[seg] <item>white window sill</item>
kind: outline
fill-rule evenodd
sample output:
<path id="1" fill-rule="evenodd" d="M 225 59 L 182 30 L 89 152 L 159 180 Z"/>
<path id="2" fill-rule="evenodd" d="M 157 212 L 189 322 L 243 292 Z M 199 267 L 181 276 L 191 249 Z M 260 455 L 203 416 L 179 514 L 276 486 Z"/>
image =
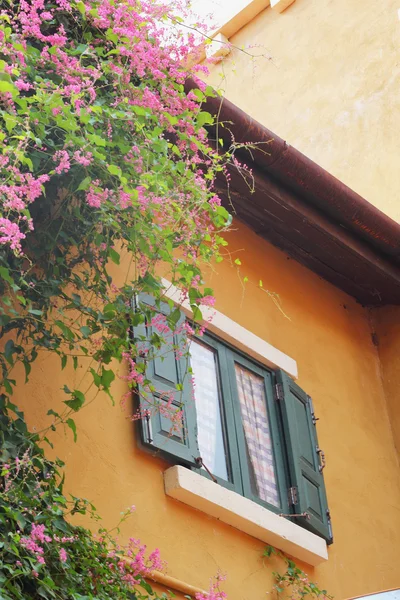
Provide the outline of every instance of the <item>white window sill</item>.
<path id="1" fill-rule="evenodd" d="M 239 530 L 279 549 L 295 558 L 314 566 L 328 560 L 327 544 L 323 539 L 267 509 L 236 493 L 229 490 L 182 466 L 173 466 L 165 471 L 164 476 L 165 491 L 167 495 L 220 520 L 225 523 L 234 527 Z"/>

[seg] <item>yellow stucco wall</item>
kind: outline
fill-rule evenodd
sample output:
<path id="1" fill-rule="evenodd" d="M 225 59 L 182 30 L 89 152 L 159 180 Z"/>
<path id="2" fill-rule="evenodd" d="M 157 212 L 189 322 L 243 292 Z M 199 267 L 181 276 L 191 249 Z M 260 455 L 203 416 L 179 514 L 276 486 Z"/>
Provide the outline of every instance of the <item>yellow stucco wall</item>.
<path id="1" fill-rule="evenodd" d="M 399 42 L 400 24 L 398 16 L 399 2 L 395 0 L 298 0 L 280 15 L 269 7 L 229 40 L 239 48 L 246 47 L 254 55 L 268 54 L 272 59 L 260 58 L 253 60 L 237 49 L 219 65 L 214 68 L 209 82 L 224 89 L 228 98 L 275 133 L 286 140 L 396 220 L 400 221 L 400 206 L 398 186 L 400 112 L 399 108 L 400 86 Z"/>
<path id="2" fill-rule="evenodd" d="M 319 441 L 327 456 L 326 483 L 336 542 L 329 548 L 329 561 L 309 573 L 338 600 L 400 585 L 399 553 L 400 529 L 400 481 L 398 463 L 386 407 L 376 347 L 371 342 L 370 315 L 353 300 L 268 244 L 240 223 L 235 223 L 234 229 L 228 236 L 231 252 L 242 259 L 242 275 L 251 279 L 244 293 L 236 268 L 227 261 L 220 264 L 208 277 L 215 289 L 218 309 L 298 361 L 299 382 L 313 398 L 317 414 Z M 78 442 L 74 445 L 70 432 L 60 433 L 56 442 L 57 454 L 66 461 L 67 486 L 74 494 L 89 497 L 103 516 L 105 527 L 115 526 L 120 511 L 135 503 L 138 512 L 122 527 L 121 540 L 133 535 L 141 538 L 151 548 L 158 546 L 168 565 L 169 574 L 201 588 L 207 587 L 209 578 L 219 570 L 227 574 L 226 589 L 230 600 L 263 600 L 272 587 L 271 567 L 262 561 L 263 543 L 167 497 L 163 489 L 163 471 L 168 464 L 138 449 L 133 425 L 119 406 L 111 407 L 108 397 L 101 395 L 77 416 Z M 30 383 L 19 388 L 18 399 L 25 408 L 30 425 L 40 429 L 49 422 L 46 413 L 50 406 L 56 409 L 62 399 L 63 383 L 85 389 L 81 370 L 60 372 L 59 360 L 42 356 L 33 368 Z M 279 294 L 287 319 L 276 307 L 267 294 L 257 288 L 260 277 L 268 288 Z M 117 399 L 125 390 L 125 383 L 118 379 L 113 388 Z"/>

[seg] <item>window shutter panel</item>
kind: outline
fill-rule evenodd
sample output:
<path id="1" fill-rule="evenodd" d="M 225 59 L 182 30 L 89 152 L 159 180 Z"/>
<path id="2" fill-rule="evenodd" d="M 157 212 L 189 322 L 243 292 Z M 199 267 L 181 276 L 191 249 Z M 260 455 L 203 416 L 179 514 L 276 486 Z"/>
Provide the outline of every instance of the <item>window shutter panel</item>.
<path id="1" fill-rule="evenodd" d="M 319 449 L 311 400 L 303 390 L 287 375 L 282 371 L 277 371 L 277 383 L 279 387 L 277 395 L 281 408 L 285 440 L 287 449 L 291 484 L 295 489 L 293 494 L 290 494 L 295 514 L 307 513 L 310 518 L 299 517 L 298 520 L 304 527 L 325 538 L 328 543 L 333 543 L 325 486 L 318 453 Z"/>
<path id="2" fill-rule="evenodd" d="M 142 441 L 144 445 L 163 452 L 179 462 L 194 466 L 198 466 L 195 460 L 200 456 L 197 438 L 196 408 L 191 388 L 191 382 L 188 374 L 189 360 L 187 356 L 178 359 L 174 350 L 166 352 L 163 358 L 156 358 L 147 364 L 145 376 L 154 386 L 156 391 L 143 396 L 139 386 L 139 400 L 141 414 L 149 409 L 150 415 L 139 420 Z M 182 418 L 181 427 L 174 425 L 168 416 L 161 414 L 160 410 L 154 410 L 154 405 L 161 405 L 164 401 L 162 395 L 169 392 L 174 392 L 175 399 L 172 404 L 182 411 Z M 144 342 L 152 337 L 152 327 L 141 324 L 133 328 L 133 335 L 136 342 Z M 155 307 L 155 301 L 153 297 L 147 294 L 140 294 L 138 298 L 139 302 Z M 167 303 L 161 303 L 158 309 L 161 313 L 167 316 L 174 311 Z M 183 334 L 173 335 L 173 344 L 182 348 Z M 176 327 L 183 323 L 185 317 L 182 312 Z M 182 391 L 177 391 L 177 385 L 183 385 Z"/>

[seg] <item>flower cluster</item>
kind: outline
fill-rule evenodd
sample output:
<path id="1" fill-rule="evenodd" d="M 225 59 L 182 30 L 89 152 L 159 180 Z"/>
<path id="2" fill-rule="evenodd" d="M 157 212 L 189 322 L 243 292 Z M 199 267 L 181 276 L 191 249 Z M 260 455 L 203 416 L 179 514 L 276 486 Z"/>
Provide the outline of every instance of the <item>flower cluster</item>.
<path id="1" fill-rule="evenodd" d="M 224 600 L 227 598 L 227 594 L 219 588 L 221 584 L 227 578 L 219 572 L 211 581 L 209 591 L 206 593 L 196 593 L 195 598 L 198 600 Z"/>
<path id="2" fill-rule="evenodd" d="M 160 228 L 175 231 L 174 237 L 186 248 L 186 256 L 195 256 L 199 238 L 209 237 L 218 227 L 214 214 L 220 208 L 220 200 L 211 189 L 214 165 L 221 171 L 221 159 L 207 144 L 204 123 L 212 123 L 211 115 L 199 111 L 205 87 L 197 78 L 196 71 L 206 71 L 192 59 L 198 51 L 200 38 L 172 24 L 189 18 L 186 0 L 140 0 L 89 0 L 84 5 L 76 0 L 22 0 L 3 12 L 4 26 L 0 24 L 0 52 L 5 58 L 6 85 L 2 96 L 4 133 L 0 134 L 7 143 L 0 159 L 0 168 L 7 172 L 8 183 L 1 186 L 0 193 L 4 215 L 0 243 L 19 253 L 27 232 L 17 216 L 29 203 L 42 196 L 43 183 L 68 176 L 72 181 L 84 169 L 90 169 L 87 186 L 78 187 L 90 208 L 99 209 L 107 201 L 123 209 L 139 208 L 147 219 L 157 222 Z M 160 159 L 174 159 L 174 181 L 166 185 L 159 180 L 155 187 L 148 178 Z M 183 86 L 189 77 L 197 79 L 199 90 L 185 92 Z M 77 40 L 78 22 L 89 32 Z M 174 145 L 166 140 L 171 133 L 175 137 Z M 6 136 L 12 131 L 17 134 L 13 141 Z M 125 141 L 119 141 L 122 129 Z M 192 118 L 199 114 L 199 124 Z"/>
<path id="3" fill-rule="evenodd" d="M 7 452 L 11 453 L 8 462 L 0 461 L 1 472 L 0 487 L 0 534 L 2 541 L 0 549 L 0 597 L 5 600 L 28 600 L 43 596 L 42 591 L 52 580 L 52 589 L 57 597 L 72 597 L 75 593 L 100 600 L 115 598 L 122 600 L 130 600 L 137 587 L 145 585 L 151 591 L 144 579 L 155 570 L 162 571 L 165 567 L 158 549 L 148 552 L 146 545 L 136 538 L 131 537 L 126 545 L 120 545 L 106 530 L 99 530 L 98 535 L 71 523 L 71 516 L 76 513 L 88 515 L 95 519 L 92 523 L 93 528 L 98 518 L 89 502 L 75 497 L 70 501 L 63 493 L 58 470 L 61 463 L 52 463 L 46 459 L 34 436 L 27 430 L 20 411 L 12 419 L 4 408 L 0 413 L 0 436 L 8 439 Z M 132 506 L 123 512 L 119 525 L 136 510 Z M 159 600 L 156 594 L 150 593 L 152 599 Z M 10 580 L 14 582 L 12 588 L 7 584 Z"/>

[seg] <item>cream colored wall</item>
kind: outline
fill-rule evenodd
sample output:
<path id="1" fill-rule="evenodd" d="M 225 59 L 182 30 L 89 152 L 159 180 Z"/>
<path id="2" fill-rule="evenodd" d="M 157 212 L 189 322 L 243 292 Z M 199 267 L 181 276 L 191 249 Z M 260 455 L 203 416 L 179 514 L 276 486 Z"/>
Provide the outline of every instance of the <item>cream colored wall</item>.
<path id="1" fill-rule="evenodd" d="M 243 263 L 241 275 L 251 279 L 244 291 L 236 268 L 227 261 L 218 265 L 208 278 L 216 293 L 219 310 L 298 361 L 299 383 L 312 395 L 318 418 L 319 441 L 327 456 L 325 475 L 335 540 L 329 551 L 329 562 L 309 571 L 310 575 L 339 600 L 400 585 L 400 481 L 398 463 L 386 407 L 377 352 L 372 342 L 369 315 L 360 305 L 258 237 L 246 227 L 237 222 L 228 237 L 233 258 L 240 257 Z M 263 543 L 166 496 L 163 487 L 163 472 L 168 464 L 160 457 L 153 457 L 138 448 L 135 430 L 128 413 L 111 406 L 108 397 L 101 395 L 77 416 L 78 442 L 74 445 L 70 432 L 60 433 L 56 442 L 57 454 L 66 461 L 68 489 L 93 501 L 103 518 L 102 526 L 111 527 L 117 522 L 120 511 L 133 504 L 137 507 L 136 515 L 122 527 L 121 540 L 136 535 L 151 548 L 158 547 L 168 564 L 168 574 L 200 588 L 207 588 L 209 578 L 219 570 L 227 574 L 226 589 L 229 600 L 263 600 L 272 588 L 272 567 L 262 561 Z M 18 399 L 24 406 L 30 425 L 39 430 L 48 422 L 47 410 L 61 405 L 63 384 L 84 389 L 90 379 L 82 378 L 83 369 L 61 371 L 58 359 L 42 356 L 33 368 L 30 383 L 19 388 Z M 279 294 L 287 319 L 276 307 L 268 295 L 257 287 L 260 277 L 270 289 Z M 113 390 L 117 399 L 125 392 L 125 382 L 116 379 Z"/>
<path id="2" fill-rule="evenodd" d="M 400 221 L 399 183 L 400 79 L 399 41 L 400 35 L 399 0 L 298 0 L 280 15 L 269 7 L 229 40 L 239 48 L 253 46 L 249 51 L 256 55 L 268 53 L 272 60 L 264 58 L 252 59 L 237 49 L 220 64 L 214 67 L 210 81 L 224 90 L 228 98 L 289 143 L 308 156 L 393 218 Z"/>

